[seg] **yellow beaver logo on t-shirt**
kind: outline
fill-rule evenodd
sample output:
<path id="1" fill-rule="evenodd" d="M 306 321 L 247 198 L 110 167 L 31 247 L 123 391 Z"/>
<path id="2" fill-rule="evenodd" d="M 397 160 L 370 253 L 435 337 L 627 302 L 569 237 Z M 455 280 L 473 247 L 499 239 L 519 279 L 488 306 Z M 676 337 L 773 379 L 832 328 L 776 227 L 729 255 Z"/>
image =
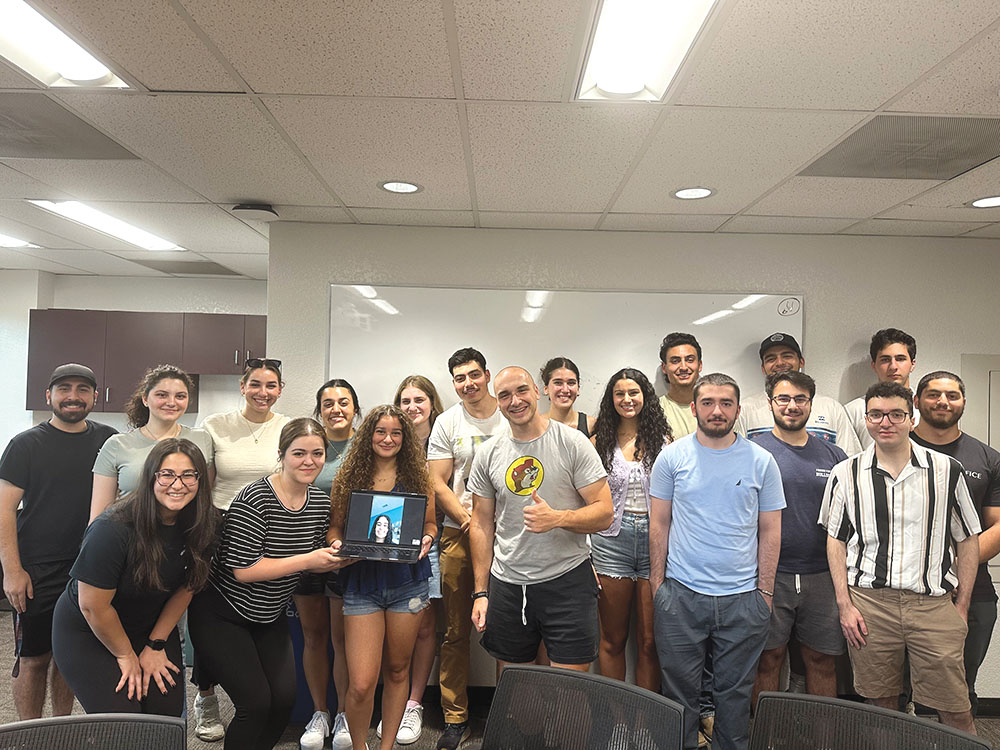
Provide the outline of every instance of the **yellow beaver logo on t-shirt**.
<path id="1" fill-rule="evenodd" d="M 508 468 L 505 475 L 508 490 L 518 495 L 526 496 L 539 488 L 543 480 L 544 470 L 540 461 L 536 458 L 528 456 L 516 459 Z"/>

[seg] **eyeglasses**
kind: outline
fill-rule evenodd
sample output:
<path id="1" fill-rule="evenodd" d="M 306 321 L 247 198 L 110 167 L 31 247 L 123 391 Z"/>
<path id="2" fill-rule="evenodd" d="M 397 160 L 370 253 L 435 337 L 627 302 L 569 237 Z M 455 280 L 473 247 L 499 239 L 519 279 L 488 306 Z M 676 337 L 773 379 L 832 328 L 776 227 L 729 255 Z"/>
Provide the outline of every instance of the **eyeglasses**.
<path id="1" fill-rule="evenodd" d="M 797 407 L 802 407 L 811 402 L 812 398 L 800 395 L 792 397 L 788 395 L 777 395 L 779 396 L 774 396 L 769 400 L 782 406 L 787 406 L 793 401 Z"/>
<path id="2" fill-rule="evenodd" d="M 156 481 L 160 486 L 169 488 L 179 479 L 184 487 L 189 488 L 195 487 L 198 483 L 200 474 L 196 471 L 188 471 L 178 474 L 170 470 L 162 470 L 155 472 Z"/>
<path id="3" fill-rule="evenodd" d="M 891 424 L 901 424 L 910 417 L 908 412 L 900 410 L 893 410 L 888 412 L 884 412 L 877 410 L 872 410 L 865 413 L 866 420 L 873 424 L 880 424 L 887 416 Z"/>
<path id="4" fill-rule="evenodd" d="M 282 361 L 277 359 L 261 358 L 252 358 L 246 360 L 245 370 L 250 370 L 264 367 L 263 368 L 280 370 L 282 366 Z"/>

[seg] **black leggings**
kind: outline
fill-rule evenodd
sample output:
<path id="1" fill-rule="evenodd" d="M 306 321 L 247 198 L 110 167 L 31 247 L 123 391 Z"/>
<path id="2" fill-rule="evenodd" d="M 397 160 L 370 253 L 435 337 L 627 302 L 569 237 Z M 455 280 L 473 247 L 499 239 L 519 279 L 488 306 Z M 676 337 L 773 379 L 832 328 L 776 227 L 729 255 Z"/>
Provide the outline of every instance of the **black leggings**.
<path id="1" fill-rule="evenodd" d="M 296 695 L 296 676 L 293 652 L 287 619 L 283 614 L 271 623 L 256 623 L 239 615 L 212 586 L 195 596 L 189 608 L 189 632 L 200 664 L 215 677 L 234 703 L 236 715 L 227 730 L 224 747 L 228 750 L 271 750 L 278 742 L 290 718 Z"/>
<path id="2" fill-rule="evenodd" d="M 117 660 L 94 634 L 76 605 L 63 593 L 57 603 L 53 617 L 53 652 L 57 667 L 87 713 L 136 713 L 181 716 L 184 705 L 183 673 L 172 674 L 176 685 L 169 686 L 166 694 L 162 693 L 151 679 L 147 697 L 127 699 L 127 686 L 115 692 L 121 673 Z M 165 650 L 169 661 L 181 668 L 181 649 L 178 631 L 175 627 L 168 638 Z M 136 653 L 140 653 L 145 646 L 148 633 L 130 633 L 126 632 Z"/>

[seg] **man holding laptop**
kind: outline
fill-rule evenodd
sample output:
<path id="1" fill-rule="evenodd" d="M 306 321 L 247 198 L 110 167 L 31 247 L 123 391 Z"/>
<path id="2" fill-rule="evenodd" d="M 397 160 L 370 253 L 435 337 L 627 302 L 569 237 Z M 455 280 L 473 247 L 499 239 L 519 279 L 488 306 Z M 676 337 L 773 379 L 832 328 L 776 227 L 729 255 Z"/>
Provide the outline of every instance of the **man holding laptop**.
<path id="1" fill-rule="evenodd" d="M 606 529 L 613 521 L 612 502 L 600 456 L 583 433 L 548 418 L 537 410 L 539 392 L 530 374 L 521 367 L 507 367 L 493 380 L 500 411 L 510 425 L 510 434 L 500 433 L 482 445 L 475 457 L 467 485 L 474 495 L 470 534 L 475 582 L 472 621 L 483 635 L 482 644 L 500 663 L 534 663 L 540 641 L 545 643 L 552 666 L 585 672 L 598 653 L 599 635 L 596 578 L 591 567 L 586 534 Z"/>

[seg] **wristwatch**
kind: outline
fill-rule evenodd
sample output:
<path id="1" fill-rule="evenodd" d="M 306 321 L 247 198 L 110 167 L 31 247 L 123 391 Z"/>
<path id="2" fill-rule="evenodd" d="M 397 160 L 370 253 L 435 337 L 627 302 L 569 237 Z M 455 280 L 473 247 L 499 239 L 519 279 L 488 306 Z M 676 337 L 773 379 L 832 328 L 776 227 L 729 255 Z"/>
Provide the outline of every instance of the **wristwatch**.
<path id="1" fill-rule="evenodd" d="M 151 649 L 155 651 L 163 651 L 167 642 L 166 640 L 157 640 L 147 639 L 146 645 Z"/>

